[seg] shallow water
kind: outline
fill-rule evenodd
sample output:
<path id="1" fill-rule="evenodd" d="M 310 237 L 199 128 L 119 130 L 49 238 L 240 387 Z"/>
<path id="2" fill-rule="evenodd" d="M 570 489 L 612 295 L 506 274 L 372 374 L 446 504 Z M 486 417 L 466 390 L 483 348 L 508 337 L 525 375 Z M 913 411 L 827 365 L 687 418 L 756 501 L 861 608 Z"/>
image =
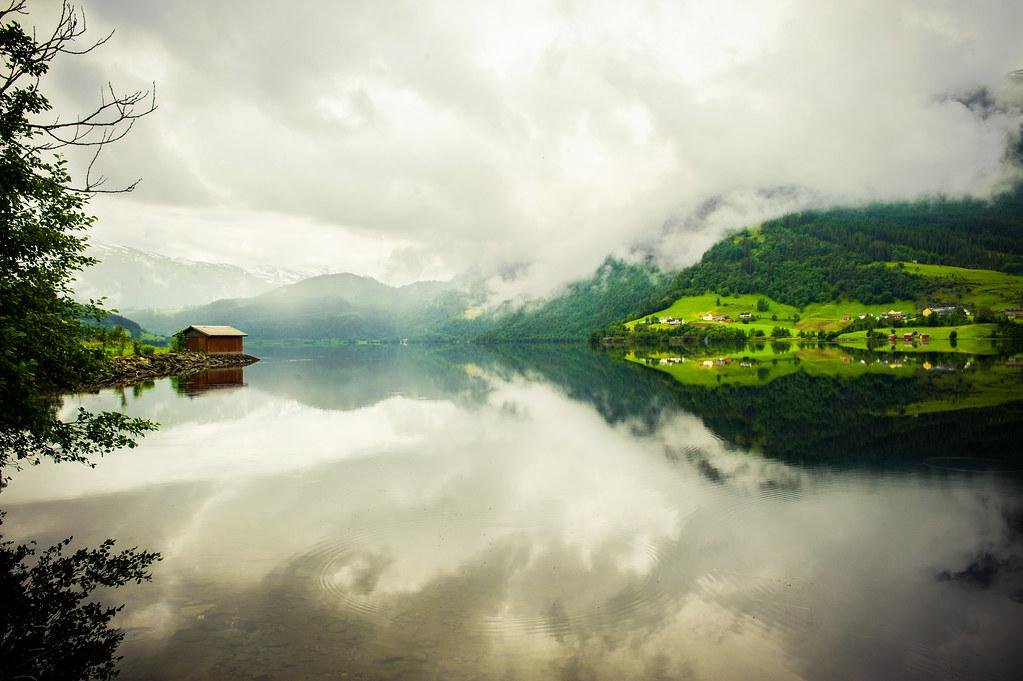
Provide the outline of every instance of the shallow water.
<path id="1" fill-rule="evenodd" d="M 584 349 L 365 348 L 260 351 L 265 360 L 237 373 L 155 382 L 150 388 L 75 397 L 64 408 L 120 408 L 163 424 L 135 450 L 106 456 L 95 468 L 46 464 L 17 473 L 3 496 L 7 534 L 51 543 L 71 534 L 84 545 L 110 538 L 163 553 L 152 582 L 107 595 L 127 604 L 116 623 L 126 630 L 121 679 L 547 679 L 741 679 L 1018 678 L 1023 659 L 1023 487 L 1019 473 L 1020 399 L 935 413 L 935 396 L 954 384 L 915 373 L 827 377 L 807 369 L 755 386 L 685 386 L 662 372 Z M 992 373 L 1011 397 L 1016 373 L 998 374 L 998 360 L 979 360 L 954 387 L 956 400 Z"/>

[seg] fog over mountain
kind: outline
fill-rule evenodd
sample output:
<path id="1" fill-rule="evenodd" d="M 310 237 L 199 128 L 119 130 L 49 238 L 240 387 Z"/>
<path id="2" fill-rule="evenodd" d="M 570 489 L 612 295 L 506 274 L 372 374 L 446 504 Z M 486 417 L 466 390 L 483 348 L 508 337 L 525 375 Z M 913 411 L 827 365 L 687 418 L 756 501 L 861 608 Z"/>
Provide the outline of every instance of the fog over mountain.
<path id="1" fill-rule="evenodd" d="M 136 193 L 95 198 L 96 238 L 173 256 L 230 263 L 250 269 L 270 264 L 288 268 L 356 272 L 393 285 L 455 276 L 471 268 L 485 276 L 495 300 L 543 294 L 593 272 L 608 254 L 627 254 L 638 245 L 671 266 L 690 263 L 724 231 L 798 208 L 947 194 L 987 196 L 1019 173 L 1004 150 L 1019 141 L 1023 82 L 1009 75 L 1023 66 L 1023 3 L 988 0 L 966 3 L 785 0 L 718 2 L 339 3 L 323 0 L 284 5 L 226 0 L 214 3 L 88 0 L 84 8 L 97 35 L 116 27 L 116 37 L 102 50 L 56 65 L 51 83 L 57 110 L 85 110 L 97 96 L 92 84 L 110 81 L 128 88 L 157 83 L 159 110 L 100 160 L 111 181 L 145 178 Z"/>
<path id="2" fill-rule="evenodd" d="M 95 243 L 90 245 L 89 255 L 99 260 L 98 264 L 80 273 L 74 286 L 79 300 L 107 298 L 107 306 L 120 309 L 147 308 L 159 309 L 201 305 L 217 299 L 254 296 L 280 286 L 292 283 L 316 273 L 311 271 L 301 272 L 279 268 L 262 267 L 250 270 L 224 263 L 211 263 L 171 257 L 111 244 Z"/>

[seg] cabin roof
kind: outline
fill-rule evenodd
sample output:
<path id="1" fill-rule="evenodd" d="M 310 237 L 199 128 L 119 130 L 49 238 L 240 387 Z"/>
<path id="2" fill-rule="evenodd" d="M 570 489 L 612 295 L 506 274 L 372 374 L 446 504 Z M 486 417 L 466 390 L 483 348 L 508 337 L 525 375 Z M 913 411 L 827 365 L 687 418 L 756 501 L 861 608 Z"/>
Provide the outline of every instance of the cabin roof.
<path id="1" fill-rule="evenodd" d="M 205 336 L 247 336 L 248 334 L 233 327 L 229 326 L 205 325 L 191 325 L 184 330 L 186 331 L 193 330 Z"/>

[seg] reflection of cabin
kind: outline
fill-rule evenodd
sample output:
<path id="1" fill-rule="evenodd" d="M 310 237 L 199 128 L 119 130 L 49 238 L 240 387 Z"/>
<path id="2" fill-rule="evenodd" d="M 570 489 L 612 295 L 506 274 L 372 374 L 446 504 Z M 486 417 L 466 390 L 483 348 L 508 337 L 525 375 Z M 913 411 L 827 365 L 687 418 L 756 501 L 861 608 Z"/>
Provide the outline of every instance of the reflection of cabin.
<path id="1" fill-rule="evenodd" d="M 229 326 L 192 325 L 185 329 L 184 333 L 187 349 L 192 351 L 205 352 L 210 354 L 243 353 L 243 338 L 248 334 Z"/>
<path id="2" fill-rule="evenodd" d="M 245 386 L 244 379 L 244 367 L 226 367 L 206 370 L 178 379 L 175 388 L 179 393 L 194 397 L 212 390 L 237 388 Z"/>
<path id="3" fill-rule="evenodd" d="M 244 372 L 242 367 L 229 367 L 208 370 L 189 376 L 187 383 L 188 389 L 198 392 L 215 388 L 244 386 Z"/>

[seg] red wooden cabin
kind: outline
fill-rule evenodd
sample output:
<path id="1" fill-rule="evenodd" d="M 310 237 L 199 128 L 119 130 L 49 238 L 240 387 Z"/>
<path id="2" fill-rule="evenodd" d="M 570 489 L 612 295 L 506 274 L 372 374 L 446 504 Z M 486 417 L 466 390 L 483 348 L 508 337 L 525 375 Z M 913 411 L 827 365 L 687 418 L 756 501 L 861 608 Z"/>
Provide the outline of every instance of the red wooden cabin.
<path id="1" fill-rule="evenodd" d="M 209 354 L 243 353 L 243 338 L 248 334 L 229 326 L 193 325 L 185 328 L 184 333 L 187 349 L 192 351 L 205 352 Z"/>

